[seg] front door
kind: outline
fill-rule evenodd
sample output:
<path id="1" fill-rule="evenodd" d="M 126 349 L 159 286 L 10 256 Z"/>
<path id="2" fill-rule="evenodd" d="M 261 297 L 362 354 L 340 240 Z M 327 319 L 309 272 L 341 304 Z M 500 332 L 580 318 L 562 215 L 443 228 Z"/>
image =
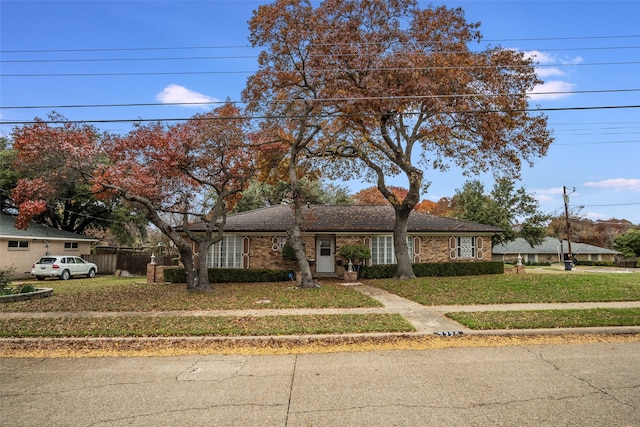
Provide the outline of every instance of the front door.
<path id="1" fill-rule="evenodd" d="M 316 239 L 316 273 L 331 273 L 335 272 L 335 240 L 334 236 L 318 236 Z"/>

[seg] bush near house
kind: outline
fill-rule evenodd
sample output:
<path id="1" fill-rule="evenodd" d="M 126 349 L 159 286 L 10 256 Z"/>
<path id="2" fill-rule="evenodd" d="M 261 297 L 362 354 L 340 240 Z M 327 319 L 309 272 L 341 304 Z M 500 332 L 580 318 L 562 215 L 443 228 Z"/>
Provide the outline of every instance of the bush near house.
<path id="1" fill-rule="evenodd" d="M 413 269 L 416 277 L 443 276 L 462 276 L 491 274 L 504 274 L 504 264 L 501 262 L 473 262 L 457 263 L 434 263 L 414 264 Z M 359 277 L 368 279 L 393 278 L 396 271 L 396 264 L 388 264 L 388 265 L 360 266 Z"/>
<path id="2" fill-rule="evenodd" d="M 288 281 L 290 270 L 245 269 L 208 269 L 208 277 L 210 283 L 227 283 L 272 282 Z M 184 268 L 168 268 L 164 270 L 164 277 L 165 281 L 173 283 L 186 283 L 186 276 Z"/>

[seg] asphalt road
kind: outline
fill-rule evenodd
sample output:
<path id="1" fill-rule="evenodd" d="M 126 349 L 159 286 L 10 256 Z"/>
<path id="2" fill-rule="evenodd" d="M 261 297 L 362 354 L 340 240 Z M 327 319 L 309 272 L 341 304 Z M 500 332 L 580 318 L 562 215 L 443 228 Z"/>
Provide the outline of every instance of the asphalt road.
<path id="1" fill-rule="evenodd" d="M 551 345 L 528 345 L 486 348 L 451 348 L 428 350 L 403 350 L 267 356 L 221 355 L 161 357 L 48 358 L 0 358 L 0 426 L 387 426 L 560 426 L 640 426 L 640 342 L 618 342 Z"/>

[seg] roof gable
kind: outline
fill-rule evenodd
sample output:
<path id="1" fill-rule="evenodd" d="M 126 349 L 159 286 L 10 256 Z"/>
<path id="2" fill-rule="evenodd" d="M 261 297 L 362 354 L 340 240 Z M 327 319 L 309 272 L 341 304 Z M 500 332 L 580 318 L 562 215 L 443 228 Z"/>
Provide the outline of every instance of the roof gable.
<path id="1" fill-rule="evenodd" d="M 395 210 L 390 206 L 334 205 L 313 205 L 303 208 L 304 222 L 304 232 L 325 232 L 329 233 L 342 232 L 392 232 L 395 224 Z M 293 205 L 278 205 L 270 207 L 229 215 L 224 230 L 228 232 L 284 232 L 293 226 Z M 503 231 L 496 227 L 470 222 L 435 216 L 421 212 L 412 211 L 409 218 L 408 232 L 470 232 L 494 234 Z M 192 227 L 193 231 L 202 230 L 204 225 Z"/>

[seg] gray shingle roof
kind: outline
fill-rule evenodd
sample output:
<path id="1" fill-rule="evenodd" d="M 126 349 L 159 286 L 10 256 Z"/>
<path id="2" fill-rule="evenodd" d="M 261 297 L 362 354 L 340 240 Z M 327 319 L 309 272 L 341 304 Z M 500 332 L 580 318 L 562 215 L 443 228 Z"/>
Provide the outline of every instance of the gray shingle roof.
<path id="1" fill-rule="evenodd" d="M 304 232 L 392 232 L 395 221 L 395 210 L 390 206 L 334 205 L 313 205 L 303 208 L 305 217 Z M 293 226 L 293 207 L 289 205 L 279 205 L 270 207 L 229 215 L 224 230 L 230 232 L 284 232 Z M 482 224 L 435 216 L 421 212 L 413 211 L 409 216 L 408 232 L 465 232 L 496 233 L 501 232 L 499 228 Z M 196 231 L 202 227 L 195 226 L 191 228 Z"/>
<path id="2" fill-rule="evenodd" d="M 0 213 L 0 238 L 7 239 L 41 239 L 56 240 L 79 241 L 92 241 L 97 242 L 98 240 L 70 232 L 56 229 L 39 224 L 32 223 L 26 230 L 20 230 L 15 227 L 15 217 Z"/>
<path id="3" fill-rule="evenodd" d="M 552 237 L 546 237 L 542 244 L 533 247 L 523 239 L 519 238 L 509 243 L 502 243 L 494 246 L 492 252 L 498 255 L 505 254 L 558 254 L 559 250 L 560 240 Z M 584 243 L 579 243 L 571 241 L 572 252 L 575 254 L 616 254 L 619 252 L 600 247 Z M 568 249 L 567 240 L 562 241 L 563 248 L 562 253 L 568 253 Z"/>

